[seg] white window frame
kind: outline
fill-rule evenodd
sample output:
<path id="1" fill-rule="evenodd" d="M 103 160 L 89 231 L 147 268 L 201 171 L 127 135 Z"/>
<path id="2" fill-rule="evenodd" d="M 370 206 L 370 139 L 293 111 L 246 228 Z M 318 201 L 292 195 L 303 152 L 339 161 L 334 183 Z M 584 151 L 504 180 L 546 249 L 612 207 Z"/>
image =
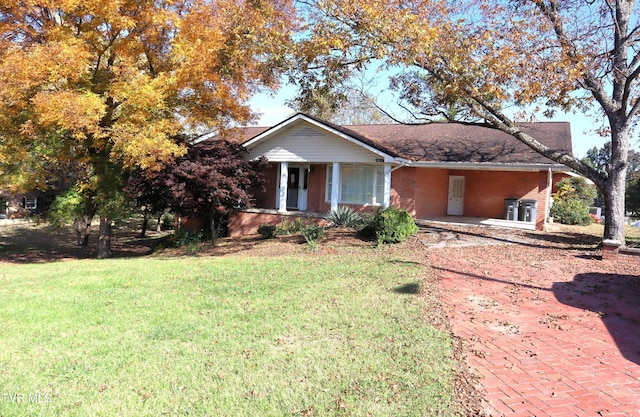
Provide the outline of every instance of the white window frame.
<path id="1" fill-rule="evenodd" d="M 24 208 L 29 210 L 33 210 L 37 209 L 37 197 L 24 197 Z"/>
<path id="2" fill-rule="evenodd" d="M 384 165 L 356 164 L 339 164 L 340 170 L 338 189 L 338 202 L 344 204 L 364 205 L 365 206 L 383 206 L 385 202 L 385 182 L 386 174 Z M 349 200 L 344 198 L 346 192 L 343 173 L 345 169 L 368 169 L 373 169 L 373 179 L 370 176 L 364 177 L 366 182 L 370 182 L 369 187 L 366 187 L 367 184 L 358 184 L 359 187 L 370 188 L 364 192 L 368 195 L 363 201 Z M 333 165 L 327 165 L 325 195 L 325 202 L 330 203 L 332 193 Z"/>

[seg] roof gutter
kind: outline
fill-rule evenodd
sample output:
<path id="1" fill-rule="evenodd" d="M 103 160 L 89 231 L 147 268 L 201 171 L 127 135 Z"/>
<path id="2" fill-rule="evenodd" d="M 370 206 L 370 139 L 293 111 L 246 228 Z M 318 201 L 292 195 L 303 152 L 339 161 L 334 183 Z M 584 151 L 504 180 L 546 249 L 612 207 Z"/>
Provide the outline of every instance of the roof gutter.
<path id="1" fill-rule="evenodd" d="M 484 163 L 462 162 L 423 162 L 415 161 L 410 164 L 415 167 L 430 168 L 455 169 L 468 170 L 521 171 L 542 171 L 551 170 L 557 172 L 570 172 L 571 168 L 561 164 L 523 164 L 515 163 L 511 164 L 507 163 Z"/>
<path id="2" fill-rule="evenodd" d="M 412 161 L 406 159 L 400 158 L 396 158 L 396 161 L 400 164 L 397 166 L 392 168 L 391 171 L 392 172 L 399 169 L 403 167 L 412 165 Z"/>

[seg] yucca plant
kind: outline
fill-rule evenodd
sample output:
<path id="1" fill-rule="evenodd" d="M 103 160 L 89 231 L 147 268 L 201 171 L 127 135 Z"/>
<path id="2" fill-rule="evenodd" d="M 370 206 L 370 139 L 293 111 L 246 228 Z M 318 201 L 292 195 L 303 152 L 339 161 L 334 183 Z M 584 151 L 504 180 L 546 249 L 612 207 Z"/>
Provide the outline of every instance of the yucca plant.
<path id="1" fill-rule="evenodd" d="M 355 229 L 359 229 L 363 223 L 363 218 L 361 214 L 357 212 L 352 208 L 347 206 L 338 206 L 338 208 L 328 213 L 325 217 L 334 227 L 347 227 Z"/>

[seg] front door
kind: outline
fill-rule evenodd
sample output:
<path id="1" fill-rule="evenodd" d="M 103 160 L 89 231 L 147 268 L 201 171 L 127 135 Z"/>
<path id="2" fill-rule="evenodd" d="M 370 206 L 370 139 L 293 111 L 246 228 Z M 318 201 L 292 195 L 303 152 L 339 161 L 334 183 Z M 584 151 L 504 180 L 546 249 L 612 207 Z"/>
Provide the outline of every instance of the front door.
<path id="1" fill-rule="evenodd" d="M 448 205 L 447 210 L 447 215 L 456 216 L 462 216 L 464 213 L 464 202 L 465 180 L 465 176 L 450 176 L 449 179 Z"/>
<path id="2" fill-rule="evenodd" d="M 299 209 L 298 199 L 299 195 L 300 175 L 300 167 L 289 167 L 288 170 L 287 200 L 287 209 Z"/>

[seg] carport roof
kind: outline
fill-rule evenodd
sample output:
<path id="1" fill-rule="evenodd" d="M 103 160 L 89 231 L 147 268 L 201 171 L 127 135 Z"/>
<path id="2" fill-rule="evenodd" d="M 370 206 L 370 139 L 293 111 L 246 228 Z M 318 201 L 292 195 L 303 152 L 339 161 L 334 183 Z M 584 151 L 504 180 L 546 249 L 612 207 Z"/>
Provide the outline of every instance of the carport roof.
<path id="1" fill-rule="evenodd" d="M 515 164 L 549 164 L 554 162 L 536 152 L 510 135 L 497 129 L 481 125 L 450 123 L 433 123 L 422 125 L 375 125 L 347 126 L 370 140 L 394 151 L 399 155 L 412 161 L 433 162 L 496 163 Z M 552 149 L 570 153 L 572 148 L 569 122 L 537 123 L 523 123 L 519 125 L 520 129 Z"/>

